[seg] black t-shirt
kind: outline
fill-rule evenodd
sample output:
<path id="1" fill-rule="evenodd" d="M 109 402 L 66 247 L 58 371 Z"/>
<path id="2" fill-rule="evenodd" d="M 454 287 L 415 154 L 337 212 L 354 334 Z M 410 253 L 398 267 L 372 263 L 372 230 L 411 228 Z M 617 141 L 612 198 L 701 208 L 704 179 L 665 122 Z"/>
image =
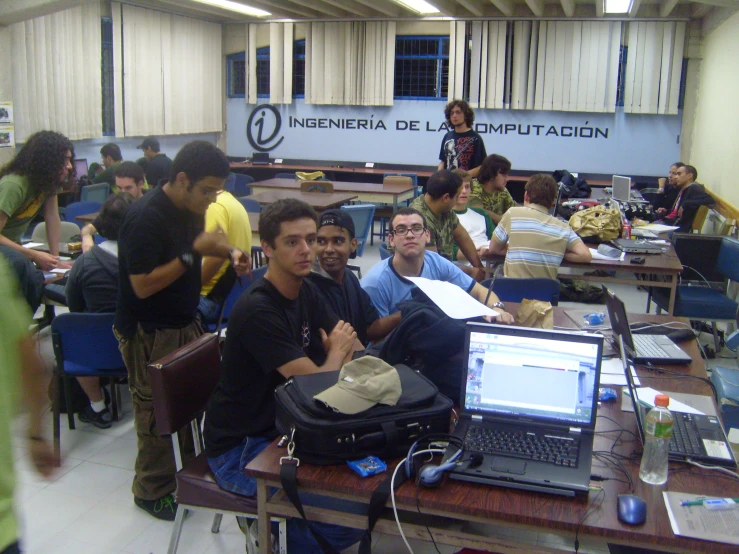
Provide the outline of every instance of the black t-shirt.
<path id="1" fill-rule="evenodd" d="M 313 271 L 307 279 L 317 287 L 327 302 L 332 311 L 342 320 L 349 322 L 354 328 L 358 336 L 358 340 L 366 347 L 368 343 L 367 328 L 379 318 L 379 314 L 369 295 L 361 286 L 358 279 L 351 270 L 346 270 L 342 285 L 330 277 Z"/>
<path id="2" fill-rule="evenodd" d="M 328 335 L 339 320 L 327 307 L 320 294 L 311 283 L 303 281 L 297 300 L 288 300 L 267 280 L 263 278 L 254 283 L 250 289 L 240 297 L 229 317 L 228 331 L 222 358 L 222 376 L 210 400 L 205 419 L 204 433 L 207 455 L 213 457 L 218 456 L 236 447 L 248 436 L 276 437 L 275 418 L 275 387 L 287 381 L 276 369 L 292 361 L 306 356 L 317 365 L 325 363 L 326 356 L 322 343 L 319 329 L 323 328 Z"/>
<path id="3" fill-rule="evenodd" d="M 125 337 L 133 337 L 138 322 L 149 333 L 162 328 L 183 328 L 195 319 L 200 296 L 201 282 L 201 256 L 192 250 L 193 241 L 204 228 L 204 215 L 176 208 L 160 186 L 129 206 L 119 233 L 119 268 L 120 284 L 115 325 L 117 331 Z M 146 274 L 178 257 L 184 252 L 192 252 L 194 263 L 190 269 L 168 286 L 145 299 L 140 299 L 135 295 L 130 280 L 130 275 Z"/>
<path id="4" fill-rule="evenodd" d="M 481 165 L 487 155 L 484 143 L 482 137 L 471 129 L 463 133 L 458 133 L 454 130 L 447 132 L 442 140 L 439 157 L 440 161 L 444 162 L 444 168 L 449 170 L 460 169 L 468 171 Z"/>
<path id="5" fill-rule="evenodd" d="M 147 162 L 145 171 L 146 181 L 150 187 L 156 187 L 161 179 L 165 179 L 169 180 L 172 160 L 162 153 L 160 153 Z"/>

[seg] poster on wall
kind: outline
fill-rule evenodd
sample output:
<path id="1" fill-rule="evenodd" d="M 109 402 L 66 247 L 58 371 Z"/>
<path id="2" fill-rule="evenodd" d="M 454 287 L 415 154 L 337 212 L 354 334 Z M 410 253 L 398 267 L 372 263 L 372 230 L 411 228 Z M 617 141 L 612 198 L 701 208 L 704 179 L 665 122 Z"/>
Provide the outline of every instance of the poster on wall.
<path id="1" fill-rule="evenodd" d="M 14 126 L 0 125 L 0 148 L 15 148 Z"/>
<path id="2" fill-rule="evenodd" d="M 12 102 L 0 102 L 0 125 L 5 125 L 13 123 L 13 107 Z"/>

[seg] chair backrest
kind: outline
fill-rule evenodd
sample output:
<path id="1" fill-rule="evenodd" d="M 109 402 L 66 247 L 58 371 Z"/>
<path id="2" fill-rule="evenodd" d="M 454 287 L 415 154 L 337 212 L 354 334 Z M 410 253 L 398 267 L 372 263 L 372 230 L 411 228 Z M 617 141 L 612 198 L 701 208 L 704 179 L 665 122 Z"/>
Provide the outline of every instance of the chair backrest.
<path id="1" fill-rule="evenodd" d="M 72 237 L 80 234 L 80 227 L 75 223 L 65 221 L 61 221 L 60 238 L 60 242 L 63 243 L 69 242 Z M 34 242 L 47 242 L 46 227 L 45 222 L 41 222 L 34 228 L 31 239 Z"/>
<path id="2" fill-rule="evenodd" d="M 314 192 L 329 193 L 333 193 L 334 191 L 333 183 L 326 181 L 316 181 L 304 180 L 300 182 L 300 190 L 303 192 Z"/>
<path id="3" fill-rule="evenodd" d="M 219 343 L 217 335 L 206 333 L 197 339 L 183 346 L 161 359 L 153 361 L 148 365 L 154 412 L 158 434 L 163 435 L 170 435 L 179 431 L 203 411 L 220 378 L 221 370 Z"/>
<path id="4" fill-rule="evenodd" d="M 59 368 L 76 366 L 93 370 L 113 370 L 125 367 L 121 354 L 118 347 L 118 342 L 112 330 L 115 318 L 115 313 L 76 313 L 68 312 L 56 316 L 51 322 L 52 340 Z"/>
<path id="5" fill-rule="evenodd" d="M 75 202 L 67 205 L 64 214 L 65 221 L 71 222 L 77 224 L 81 229 L 86 223 L 76 221 L 75 217 L 100 211 L 103 202 L 87 201 L 88 202 Z"/>
<path id="6" fill-rule="evenodd" d="M 719 271 L 728 279 L 735 282 L 739 281 L 739 240 L 731 237 L 723 237 L 719 251 L 716 266 Z"/>
<path id="7" fill-rule="evenodd" d="M 537 300 L 549 302 L 554 306 L 558 305 L 560 285 L 559 281 L 555 279 L 539 278 L 515 278 L 497 277 L 493 283 L 493 292 L 504 302 L 520 302 L 524 299 Z M 484 287 L 489 288 L 491 280 L 489 279 L 481 283 Z"/>
<path id="8" fill-rule="evenodd" d="M 358 241 L 357 256 L 362 256 L 367 241 L 372 228 L 375 209 L 375 204 L 358 204 L 354 205 L 341 206 L 341 209 L 348 211 L 354 222 L 356 237 Z"/>
<path id="9" fill-rule="evenodd" d="M 236 179 L 236 175 L 232 171 L 226 179 L 224 183 L 224 190 L 225 190 L 233 194 Z"/>
<path id="10" fill-rule="evenodd" d="M 98 184 L 94 184 L 83 186 L 81 190 L 80 202 L 92 201 L 104 203 L 110 194 L 110 184 L 106 183 L 100 183 Z"/>
<path id="11" fill-rule="evenodd" d="M 696 212 L 695 216 L 691 225 L 691 231 L 696 233 L 700 233 L 706 220 L 706 218 L 710 210 L 708 206 L 703 205 L 698 208 Z"/>
<path id="12" fill-rule="evenodd" d="M 706 287 L 709 283 L 723 283 L 725 279 L 724 275 L 718 268 L 717 262 L 722 243 L 721 235 L 709 234 L 674 233 L 671 240 L 677 256 L 683 267 L 680 278 L 683 283 L 690 282 L 697 282 Z"/>
<path id="13" fill-rule="evenodd" d="M 243 205 L 247 212 L 257 213 L 261 213 L 262 207 L 260 203 L 256 199 L 245 197 L 239 197 L 238 200 Z"/>
<path id="14" fill-rule="evenodd" d="M 234 189 L 231 193 L 236 197 L 240 197 L 247 196 L 251 194 L 251 190 L 248 185 L 253 182 L 254 182 L 254 178 L 248 175 L 244 174 L 234 174 Z"/>
<path id="15" fill-rule="evenodd" d="M 297 175 L 294 173 L 280 172 L 282 173 L 277 173 L 274 178 L 285 179 L 297 179 Z"/>
<path id="16" fill-rule="evenodd" d="M 383 183 L 385 178 L 392 177 L 401 176 L 410 178 L 414 186 L 418 186 L 418 177 L 416 173 L 385 173 L 383 177 Z"/>
<path id="17" fill-rule="evenodd" d="M 241 295 L 257 280 L 265 275 L 268 268 L 266 264 L 252 271 L 252 277 L 244 276 L 238 278 L 224 302 L 216 331 L 220 331 L 223 322 L 227 322 L 230 313 Z"/>
<path id="18" fill-rule="evenodd" d="M 379 251 L 381 260 L 383 260 L 391 257 L 392 253 L 388 250 L 386 243 L 380 243 L 379 246 Z"/>
<path id="19" fill-rule="evenodd" d="M 383 178 L 383 184 L 390 185 L 402 185 L 410 187 L 414 184 L 412 178 L 407 176 L 394 175 L 390 175 Z"/>

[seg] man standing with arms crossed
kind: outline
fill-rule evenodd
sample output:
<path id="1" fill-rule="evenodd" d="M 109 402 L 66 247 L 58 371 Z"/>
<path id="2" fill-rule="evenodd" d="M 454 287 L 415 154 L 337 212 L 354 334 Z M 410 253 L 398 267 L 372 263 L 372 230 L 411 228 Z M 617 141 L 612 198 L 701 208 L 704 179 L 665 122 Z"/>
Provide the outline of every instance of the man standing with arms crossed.
<path id="1" fill-rule="evenodd" d="M 462 169 L 470 173 L 470 177 L 475 178 L 483 161 L 487 155 L 483 139 L 476 131 L 471 129 L 474 122 L 474 113 L 465 100 L 452 100 L 445 108 L 445 115 L 447 126 L 453 128 L 443 136 L 439 157 L 440 161 L 437 170 L 448 169 L 446 170 Z"/>

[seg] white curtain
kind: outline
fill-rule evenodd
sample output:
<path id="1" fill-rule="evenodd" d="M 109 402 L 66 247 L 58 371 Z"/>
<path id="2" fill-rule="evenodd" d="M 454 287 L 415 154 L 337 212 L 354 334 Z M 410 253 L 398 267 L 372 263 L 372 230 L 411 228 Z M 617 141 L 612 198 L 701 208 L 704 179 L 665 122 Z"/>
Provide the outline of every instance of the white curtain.
<path id="1" fill-rule="evenodd" d="M 449 55 L 448 81 L 448 97 L 449 101 L 464 98 L 464 77 L 466 66 L 466 57 L 468 54 L 466 22 L 462 21 L 450 21 L 450 28 Z"/>
<path id="2" fill-rule="evenodd" d="M 475 21 L 471 25 L 471 62 L 469 100 L 471 107 L 478 108 L 503 109 L 507 71 L 507 23 L 503 21 L 493 21 L 489 22 Z"/>
<path id="3" fill-rule="evenodd" d="M 270 23 L 270 104 L 290 104 L 292 100 L 293 47 L 294 23 Z"/>
<path id="4" fill-rule="evenodd" d="M 126 136 L 218 132 L 222 131 L 222 64 L 222 42 L 220 25 L 152 10 L 122 5 L 123 109 Z"/>
<path id="5" fill-rule="evenodd" d="M 306 38 L 306 103 L 352 105 L 393 105 L 396 22 L 327 22 L 310 24 Z"/>
<path id="6" fill-rule="evenodd" d="M 626 113 L 677 114 L 682 64 L 685 42 L 686 22 L 629 22 L 628 52 L 626 64 L 624 109 Z"/>
<path id="7" fill-rule="evenodd" d="M 11 25 L 12 49 L 4 63 L 12 64 L 14 110 L 16 141 L 22 142 L 35 132 L 43 129 L 59 131 L 74 140 L 102 137 L 101 32 L 101 9 L 97 1 L 80 6 Z"/>
<path id="8" fill-rule="evenodd" d="M 245 24 L 246 33 L 245 56 L 245 102 L 248 104 L 257 104 L 258 100 L 257 95 L 257 58 L 256 54 L 257 24 Z"/>

